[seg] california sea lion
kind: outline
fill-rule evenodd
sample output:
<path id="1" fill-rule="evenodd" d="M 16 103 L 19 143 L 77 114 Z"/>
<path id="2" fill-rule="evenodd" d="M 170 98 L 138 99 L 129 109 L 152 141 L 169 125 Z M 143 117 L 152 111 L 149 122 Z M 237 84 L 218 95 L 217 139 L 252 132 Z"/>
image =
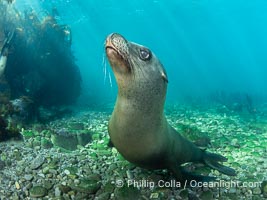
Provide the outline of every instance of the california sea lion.
<path id="1" fill-rule="evenodd" d="M 219 171 L 224 174 L 232 176 L 236 174 L 234 170 L 219 163 L 227 160 L 225 157 L 202 150 L 194 144 L 180 135 L 175 129 L 168 124 L 164 114 L 164 105 L 168 80 L 166 72 L 164 68 L 156 56 L 146 47 L 128 41 L 121 35 L 114 33 L 106 37 L 105 48 L 108 59 L 114 73 L 118 87 L 118 93 L 116 103 L 109 124 L 108 129 L 110 137 L 112 143 L 123 156 L 124 158 L 138 166 L 149 169 L 169 169 L 175 176 L 179 180 L 193 179 L 201 181 L 210 180 L 208 177 L 193 175 L 188 173 L 182 172 L 180 165 L 187 162 L 203 162 L 208 166 Z"/>

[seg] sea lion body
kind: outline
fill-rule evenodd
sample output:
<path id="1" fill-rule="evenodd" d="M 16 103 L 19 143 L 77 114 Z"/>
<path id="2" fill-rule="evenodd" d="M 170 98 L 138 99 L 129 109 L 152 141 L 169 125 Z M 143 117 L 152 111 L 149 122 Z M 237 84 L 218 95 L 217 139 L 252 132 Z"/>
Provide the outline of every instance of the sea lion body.
<path id="1" fill-rule="evenodd" d="M 206 152 L 202 150 L 179 134 L 174 128 L 169 125 L 164 114 L 164 106 L 167 88 L 168 80 L 166 72 L 163 66 L 154 54 L 147 48 L 141 45 L 127 41 L 124 37 L 116 33 L 108 36 L 106 40 L 106 53 L 110 64 L 114 73 L 118 87 L 118 93 L 115 107 L 109 122 L 108 130 L 112 143 L 123 156 L 124 158 L 138 166 L 150 169 L 168 169 L 172 171 L 177 178 L 183 180 L 194 177 L 181 173 L 180 165 L 187 162 L 203 162 L 211 167 L 229 175 L 235 175 L 234 170 L 218 163 L 218 161 L 227 161 L 224 157 L 219 155 Z M 201 176 L 196 177 L 202 180 Z"/>

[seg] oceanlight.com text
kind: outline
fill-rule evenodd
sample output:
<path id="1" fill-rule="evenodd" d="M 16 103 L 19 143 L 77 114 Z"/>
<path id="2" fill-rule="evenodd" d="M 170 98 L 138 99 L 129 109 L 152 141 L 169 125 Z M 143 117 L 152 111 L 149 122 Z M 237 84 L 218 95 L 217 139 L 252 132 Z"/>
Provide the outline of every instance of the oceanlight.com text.
<path id="1" fill-rule="evenodd" d="M 115 181 L 115 185 L 118 187 L 122 187 L 125 185 L 129 187 L 130 186 L 136 187 L 139 188 L 149 188 L 151 189 L 156 187 L 179 188 L 184 188 L 187 186 L 194 188 L 198 187 L 219 188 L 227 188 L 225 189 L 232 188 L 250 188 L 261 187 L 261 182 L 250 182 L 232 181 L 227 181 L 221 180 L 209 182 L 199 182 L 195 180 L 193 180 L 187 181 L 183 183 L 175 180 L 168 181 L 162 180 L 160 180 L 157 182 L 141 179 L 143 180 L 136 180 L 132 179 L 125 181 L 120 179 Z"/>

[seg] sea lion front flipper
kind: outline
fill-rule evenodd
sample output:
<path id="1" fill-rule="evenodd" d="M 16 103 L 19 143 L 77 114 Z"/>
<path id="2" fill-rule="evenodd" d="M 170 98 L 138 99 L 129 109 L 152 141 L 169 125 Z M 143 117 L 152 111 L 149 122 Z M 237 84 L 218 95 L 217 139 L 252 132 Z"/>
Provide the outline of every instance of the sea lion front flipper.
<path id="1" fill-rule="evenodd" d="M 110 138 L 107 144 L 108 147 L 110 148 L 114 147 L 113 143 L 112 142 Z"/>
<path id="2" fill-rule="evenodd" d="M 211 153 L 204 151 L 204 153 L 203 160 L 205 164 L 211 168 L 219 171 L 220 172 L 229 176 L 236 176 L 236 171 L 233 169 L 229 167 L 223 165 L 218 162 L 223 162 L 227 161 L 227 158 L 218 154 L 212 153 Z"/>
<path id="3" fill-rule="evenodd" d="M 183 184 L 187 184 L 187 186 L 190 186 L 190 182 L 192 181 L 201 182 L 210 182 L 216 180 L 216 177 L 211 176 L 207 176 L 199 175 L 189 172 L 182 167 L 177 164 L 176 167 L 173 167 L 170 169 L 177 180 L 181 181 Z"/>

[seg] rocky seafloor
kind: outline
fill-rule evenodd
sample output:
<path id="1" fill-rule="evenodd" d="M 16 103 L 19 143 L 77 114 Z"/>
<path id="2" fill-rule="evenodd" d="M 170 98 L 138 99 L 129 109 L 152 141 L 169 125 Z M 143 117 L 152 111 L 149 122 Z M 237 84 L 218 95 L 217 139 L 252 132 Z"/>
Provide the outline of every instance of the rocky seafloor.
<path id="1" fill-rule="evenodd" d="M 236 177 L 230 177 L 220 174 L 216 171 L 205 168 L 200 164 L 189 164 L 184 166 L 199 173 L 218 177 L 218 181 L 208 185 L 196 185 L 192 183 L 191 187 L 185 187 L 178 182 L 165 170 L 150 171 L 136 167 L 123 159 L 115 149 L 107 146 L 109 140 L 107 130 L 108 120 L 112 109 L 102 110 L 84 110 L 70 117 L 54 121 L 46 125 L 36 124 L 20 129 L 24 140 L 0 142 L 0 200 L 11 199 L 47 199 L 60 200 L 97 199 L 101 200 L 110 199 L 116 199 L 120 200 L 127 199 L 185 199 L 194 200 L 201 199 L 205 200 L 214 199 L 250 199 L 254 200 L 267 198 L 267 110 L 263 105 L 261 112 L 256 114 L 234 112 L 221 105 L 211 106 L 199 106 L 177 105 L 166 106 L 166 115 L 170 124 L 187 137 L 198 142 L 198 145 L 209 145 L 208 150 L 221 154 L 228 158 L 227 165 L 233 167 L 238 173 Z"/>

